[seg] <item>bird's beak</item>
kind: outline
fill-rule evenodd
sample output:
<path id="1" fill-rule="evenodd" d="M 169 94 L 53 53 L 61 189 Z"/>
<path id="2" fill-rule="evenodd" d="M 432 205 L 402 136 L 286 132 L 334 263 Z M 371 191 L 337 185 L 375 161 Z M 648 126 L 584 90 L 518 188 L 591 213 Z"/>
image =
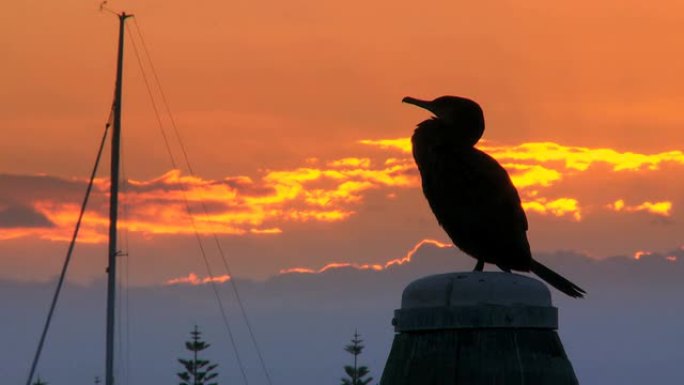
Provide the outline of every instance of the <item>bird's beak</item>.
<path id="1" fill-rule="evenodd" d="M 422 108 L 432 112 L 432 103 L 429 101 L 422 100 L 411 97 L 404 97 L 402 100 L 403 103 L 411 104 Z"/>

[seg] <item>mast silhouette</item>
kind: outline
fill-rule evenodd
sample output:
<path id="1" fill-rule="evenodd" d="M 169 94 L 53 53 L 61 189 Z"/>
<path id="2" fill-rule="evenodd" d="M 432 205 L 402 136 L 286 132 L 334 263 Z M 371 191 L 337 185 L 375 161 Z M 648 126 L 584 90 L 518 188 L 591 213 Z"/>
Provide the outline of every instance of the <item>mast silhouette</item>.
<path id="1" fill-rule="evenodd" d="M 115 316 L 116 270 L 116 259 L 119 254 L 117 247 L 118 192 L 119 186 L 120 148 L 121 124 L 122 96 L 123 51 L 125 20 L 132 16 L 123 12 L 117 15 L 119 19 L 119 28 L 116 81 L 113 108 L 113 128 L 111 142 L 110 189 L 108 266 L 107 271 L 107 300 L 106 323 L 106 366 L 105 385 L 114 385 L 114 350 Z"/>

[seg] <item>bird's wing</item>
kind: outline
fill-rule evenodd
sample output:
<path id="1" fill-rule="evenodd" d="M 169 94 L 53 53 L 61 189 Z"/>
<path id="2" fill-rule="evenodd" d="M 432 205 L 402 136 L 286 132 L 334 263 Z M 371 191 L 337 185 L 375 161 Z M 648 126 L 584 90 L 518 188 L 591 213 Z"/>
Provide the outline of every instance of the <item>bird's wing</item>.
<path id="1" fill-rule="evenodd" d="M 465 220 L 470 224 L 479 223 L 495 232 L 512 230 L 527 231 L 528 223 L 518 193 L 505 169 L 493 158 L 478 150 L 464 151 L 456 151 L 445 146 L 434 146 L 427 153 L 421 154 L 422 162 L 418 163 L 422 177 L 423 189 L 440 223 L 448 226 L 448 222 Z"/>
<path id="2" fill-rule="evenodd" d="M 528 229 L 528 222 L 517 190 L 512 182 L 510 177 L 506 170 L 493 158 L 487 154 L 476 149 L 473 153 L 474 163 L 480 166 L 476 176 L 478 180 L 481 189 L 491 191 L 492 200 L 493 207 L 497 208 L 500 214 L 517 227 L 522 227 L 526 232 Z"/>
<path id="3" fill-rule="evenodd" d="M 531 262 L 531 258 L 526 233 L 528 226 L 527 218 L 522 208 L 519 195 L 505 169 L 499 165 L 497 161 L 481 151 L 471 148 L 465 149 L 452 147 L 441 144 L 426 145 L 416 141 L 414 145 L 414 156 L 421 175 L 423 191 L 434 214 L 441 225 L 455 244 L 462 250 L 473 257 L 508 268 L 527 271 Z"/>

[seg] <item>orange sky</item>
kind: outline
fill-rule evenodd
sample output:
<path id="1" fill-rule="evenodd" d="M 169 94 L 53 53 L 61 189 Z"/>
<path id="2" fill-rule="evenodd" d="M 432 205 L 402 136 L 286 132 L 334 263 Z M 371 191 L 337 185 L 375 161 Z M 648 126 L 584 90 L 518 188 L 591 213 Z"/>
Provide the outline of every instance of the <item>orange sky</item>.
<path id="1" fill-rule="evenodd" d="M 684 5 L 671 0 L 650 4 L 635 1 L 511 2 L 395 1 L 327 1 L 206 2 L 152 1 L 146 3 L 111 0 L 108 6 L 135 13 L 198 176 L 172 170 L 130 43 L 127 49 L 124 125 L 125 166 L 130 182 L 128 227 L 132 241 L 139 241 L 140 259 L 141 281 L 161 282 L 196 271 L 190 223 L 184 214 L 182 186 L 187 186 L 191 209 L 201 212 L 200 197 L 205 200 L 210 215 L 196 219 L 201 231 L 217 233 L 235 256 L 236 272 L 259 278 L 292 267 L 320 268 L 329 263 L 380 264 L 403 255 L 422 239 L 448 241 L 432 218 L 419 190 L 417 176 L 404 142 L 426 113 L 399 103 L 404 95 L 428 98 L 444 94 L 467 95 L 483 104 L 488 128 L 481 148 L 491 153 L 511 172 L 530 218 L 530 240 L 536 250 L 575 249 L 597 257 L 683 245 L 684 112 L 684 56 L 680 48 Z M 4 133 L 0 146 L 0 265 L 4 277 L 45 278 L 56 273 L 111 101 L 114 72 L 116 18 L 98 11 L 98 2 L 68 1 L 53 3 L 29 0 L 5 5 L 0 30 L 0 48 L 6 53 L 0 63 L 0 125 Z M 77 275 L 81 279 L 97 278 L 102 270 L 97 256 L 103 240 L 104 194 L 94 201 L 83 235 L 85 260 Z M 106 190 L 105 180 L 98 183 L 98 191 Z M 50 260 L 37 269 L 34 262 Z"/>

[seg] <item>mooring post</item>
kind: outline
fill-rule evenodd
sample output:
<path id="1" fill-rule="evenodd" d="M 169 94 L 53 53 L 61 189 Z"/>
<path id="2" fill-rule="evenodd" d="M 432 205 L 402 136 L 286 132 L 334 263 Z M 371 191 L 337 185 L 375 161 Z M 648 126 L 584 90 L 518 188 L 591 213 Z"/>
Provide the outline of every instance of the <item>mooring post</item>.
<path id="1" fill-rule="evenodd" d="M 517 274 L 498 272 L 469 272 L 435 275 L 416 280 L 407 286 L 403 292 L 401 309 L 396 310 L 393 322 L 396 334 L 381 380 L 381 385 L 546 385 L 578 385 L 576 377 L 556 331 L 558 327 L 557 309 L 552 306 L 550 293 L 546 286 L 538 280 Z"/>

